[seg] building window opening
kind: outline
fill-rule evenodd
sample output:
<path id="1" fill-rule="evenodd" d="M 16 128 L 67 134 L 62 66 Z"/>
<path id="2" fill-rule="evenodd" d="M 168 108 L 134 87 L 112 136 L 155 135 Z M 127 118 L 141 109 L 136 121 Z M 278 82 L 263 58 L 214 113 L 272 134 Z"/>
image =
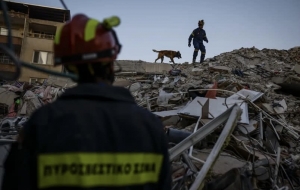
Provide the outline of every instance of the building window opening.
<path id="1" fill-rule="evenodd" d="M 34 51 L 33 62 L 33 63 L 44 64 L 52 65 L 53 63 L 53 53 L 49 52 L 39 51 Z"/>
<path id="2" fill-rule="evenodd" d="M 3 53 L 0 53 L 0 63 L 5 64 L 13 64 L 12 60 L 11 62 L 9 55 L 8 57 L 7 54 Z"/>
<path id="3" fill-rule="evenodd" d="M 1 27 L 0 30 L 0 35 L 4 35 L 7 36 L 8 34 L 8 29 L 4 28 Z"/>
<path id="4" fill-rule="evenodd" d="M 29 83 L 33 85 L 34 84 L 36 84 L 39 85 L 37 84 L 42 85 L 45 81 L 45 79 L 43 78 L 30 78 L 29 81 Z"/>

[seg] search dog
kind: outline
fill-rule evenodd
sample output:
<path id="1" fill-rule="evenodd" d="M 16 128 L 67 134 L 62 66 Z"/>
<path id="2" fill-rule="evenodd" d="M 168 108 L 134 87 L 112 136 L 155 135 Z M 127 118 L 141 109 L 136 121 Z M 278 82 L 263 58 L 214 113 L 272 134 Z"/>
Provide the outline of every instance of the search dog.
<path id="1" fill-rule="evenodd" d="M 156 51 L 158 50 L 153 49 L 153 53 L 154 52 L 158 53 L 158 56 L 156 60 L 155 59 L 155 64 L 157 60 L 160 59 L 161 59 L 161 64 L 163 61 L 165 55 L 166 57 L 170 58 L 170 62 L 174 62 L 172 63 L 175 64 L 174 59 L 175 58 L 177 57 L 179 59 L 181 58 L 181 54 L 180 51 L 164 50 Z"/>

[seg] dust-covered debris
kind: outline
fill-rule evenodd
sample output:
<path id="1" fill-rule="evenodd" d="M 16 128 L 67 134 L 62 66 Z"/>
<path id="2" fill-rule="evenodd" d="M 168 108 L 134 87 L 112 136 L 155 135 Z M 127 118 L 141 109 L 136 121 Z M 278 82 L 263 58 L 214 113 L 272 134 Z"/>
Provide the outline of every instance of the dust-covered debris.
<path id="1" fill-rule="evenodd" d="M 169 142 L 170 150 L 181 148 L 186 146 L 190 139 L 195 140 L 193 144 L 171 159 L 173 183 L 174 188 L 181 189 L 193 187 L 199 183 L 203 189 L 300 189 L 300 145 L 299 141 L 300 123 L 299 115 L 300 107 L 300 78 L 299 74 L 300 56 L 300 47 L 284 50 L 264 49 L 260 50 L 254 48 L 242 48 L 231 52 L 227 52 L 206 60 L 203 64 L 190 64 L 186 63 L 173 65 L 148 63 L 141 61 L 117 61 L 122 68 L 122 72 L 116 74 L 115 86 L 122 86 L 130 91 L 138 105 L 149 110 L 162 119 Z M 77 84 L 69 80 L 63 80 L 52 77 L 43 84 L 33 84 L 14 82 L 2 82 L 0 89 L 0 137 L 4 139 L 13 139 L 33 111 L 41 106 L 53 102 L 67 89 Z M 242 113 L 232 117 L 233 111 L 228 111 L 238 106 Z M 236 119 L 230 123 L 228 118 Z M 206 158 L 213 158 L 214 163 Z"/>
<path id="2" fill-rule="evenodd" d="M 138 80 L 148 80 L 147 88 L 141 89 L 132 93 L 138 104 L 153 112 L 163 121 L 169 141 L 171 147 L 182 145 L 189 136 L 202 128 L 236 103 L 243 111 L 241 116 L 230 136 L 225 142 L 211 171 L 204 176 L 206 182 L 202 188 L 213 189 L 296 189 L 300 186 L 299 176 L 300 171 L 298 162 L 300 157 L 299 140 L 300 125 L 299 114 L 299 88 L 300 80 L 298 72 L 298 64 L 300 64 L 300 47 L 287 50 L 273 50 L 267 49 L 259 50 L 255 48 L 243 48 L 222 54 L 207 60 L 201 65 L 194 65 L 186 63 L 175 65 L 177 75 L 171 75 L 172 71 L 158 74 L 142 74 Z M 183 167 L 173 171 L 173 186 L 179 188 L 191 188 L 197 176 L 206 162 L 203 154 L 209 155 L 220 137 L 224 124 L 195 144 L 194 149 L 187 149 L 188 157 L 196 166 L 197 172 L 193 172 L 193 167 L 189 166 L 183 156 L 177 157 L 171 161 L 174 168 Z M 214 88 L 215 93 L 207 93 Z M 139 82 L 142 87 L 147 83 Z M 235 180 L 242 176 L 244 180 Z M 278 166 L 275 160 L 279 158 Z M 225 164 L 232 162 L 236 164 Z M 187 154 L 182 151 L 182 155 Z"/>

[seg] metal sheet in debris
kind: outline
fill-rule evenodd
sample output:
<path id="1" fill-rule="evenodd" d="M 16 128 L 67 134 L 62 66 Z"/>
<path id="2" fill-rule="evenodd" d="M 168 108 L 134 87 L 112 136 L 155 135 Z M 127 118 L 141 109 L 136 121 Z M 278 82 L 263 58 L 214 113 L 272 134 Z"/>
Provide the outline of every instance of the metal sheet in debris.
<path id="1" fill-rule="evenodd" d="M 200 101 L 203 106 L 208 99 L 209 101 L 209 112 L 215 117 L 217 117 L 228 109 L 226 106 L 226 104 L 230 107 L 234 105 L 236 103 L 238 103 L 243 111 L 240 122 L 239 123 L 249 124 L 248 107 L 247 103 L 243 102 L 243 100 L 237 100 L 233 98 L 229 99 L 228 97 L 225 105 L 225 98 L 222 98 L 218 97 L 215 99 L 211 99 L 200 97 L 196 97 L 194 100 L 178 113 L 181 114 L 185 114 L 191 116 L 197 117 L 202 116 L 202 108 L 197 101 Z M 213 117 L 209 115 L 210 120 Z"/>
<path id="2" fill-rule="evenodd" d="M 247 97 L 247 99 L 248 99 L 252 102 L 256 101 L 257 99 L 261 97 L 264 93 L 259 92 L 245 89 L 243 89 L 241 90 L 229 97 L 228 98 L 228 99 L 241 100 L 242 97 Z"/>
<path id="3" fill-rule="evenodd" d="M 176 116 L 180 110 L 170 110 L 168 111 L 155 112 L 151 112 L 154 114 L 161 117 Z"/>
<path id="4" fill-rule="evenodd" d="M 179 112 L 177 113 L 189 115 L 191 116 L 198 117 L 202 115 L 202 109 L 201 105 L 197 102 L 200 101 L 203 106 L 205 103 L 208 99 L 209 98 L 200 97 L 196 97 L 195 99 Z"/>
<path id="5" fill-rule="evenodd" d="M 217 117 L 228 109 L 227 107 L 230 107 L 236 103 L 239 105 L 243 112 L 242 111 L 241 120 L 237 123 L 240 123 L 249 124 L 248 105 L 248 104 L 244 102 L 243 104 L 241 100 L 236 100 L 227 98 L 226 103 L 225 105 L 225 98 L 222 98 L 218 97 L 215 99 L 209 99 L 209 110 L 211 114 L 215 117 Z M 209 118 L 213 118 L 213 117 L 209 115 Z M 227 106 L 226 105 L 227 103 Z"/>

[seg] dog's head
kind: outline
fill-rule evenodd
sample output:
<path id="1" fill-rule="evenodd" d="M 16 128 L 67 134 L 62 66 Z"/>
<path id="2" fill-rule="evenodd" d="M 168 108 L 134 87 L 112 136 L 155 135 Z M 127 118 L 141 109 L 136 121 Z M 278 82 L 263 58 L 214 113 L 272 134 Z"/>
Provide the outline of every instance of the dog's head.
<path id="1" fill-rule="evenodd" d="M 180 51 L 177 51 L 176 53 L 176 57 L 179 59 L 182 58 L 181 55 Z"/>

